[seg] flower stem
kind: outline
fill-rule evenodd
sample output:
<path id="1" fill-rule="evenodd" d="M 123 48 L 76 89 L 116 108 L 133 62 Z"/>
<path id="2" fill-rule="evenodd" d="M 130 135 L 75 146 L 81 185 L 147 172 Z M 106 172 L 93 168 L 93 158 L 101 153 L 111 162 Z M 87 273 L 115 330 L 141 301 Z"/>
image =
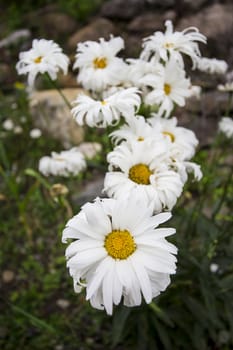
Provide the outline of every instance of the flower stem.
<path id="1" fill-rule="evenodd" d="M 212 219 L 215 219 L 216 216 L 221 209 L 223 204 L 224 204 L 228 191 L 228 188 L 231 183 L 233 174 L 233 167 L 231 167 L 226 181 L 224 186 L 223 191 L 222 197 L 220 201 L 215 209 L 212 214 Z"/>
<path id="2" fill-rule="evenodd" d="M 57 85 L 51 78 L 47 72 L 46 71 L 45 75 L 50 83 L 58 92 L 69 109 L 72 109 L 71 103 L 68 100 L 62 91 Z"/>

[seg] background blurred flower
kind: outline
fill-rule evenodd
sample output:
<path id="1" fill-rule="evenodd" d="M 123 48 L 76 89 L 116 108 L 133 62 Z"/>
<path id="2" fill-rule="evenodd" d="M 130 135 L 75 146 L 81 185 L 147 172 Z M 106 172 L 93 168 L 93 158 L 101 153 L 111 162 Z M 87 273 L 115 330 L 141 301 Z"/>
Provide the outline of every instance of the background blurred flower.
<path id="1" fill-rule="evenodd" d="M 31 129 L 29 134 L 32 139 L 36 139 L 40 137 L 41 137 L 42 133 L 40 129 L 36 128 L 32 129 Z"/>
<path id="2" fill-rule="evenodd" d="M 41 158 L 39 162 L 39 170 L 42 174 L 46 176 L 50 175 L 67 177 L 73 175 L 77 175 L 86 168 L 86 163 L 83 154 L 76 149 L 78 148 L 73 148 L 67 151 L 61 151 L 60 153 L 52 152 L 51 157 L 47 156 Z"/>
<path id="3" fill-rule="evenodd" d="M 233 136 L 233 119 L 229 117 L 222 117 L 222 118 L 219 122 L 218 126 L 220 131 L 225 134 L 226 137 L 228 138 L 232 138 Z"/>

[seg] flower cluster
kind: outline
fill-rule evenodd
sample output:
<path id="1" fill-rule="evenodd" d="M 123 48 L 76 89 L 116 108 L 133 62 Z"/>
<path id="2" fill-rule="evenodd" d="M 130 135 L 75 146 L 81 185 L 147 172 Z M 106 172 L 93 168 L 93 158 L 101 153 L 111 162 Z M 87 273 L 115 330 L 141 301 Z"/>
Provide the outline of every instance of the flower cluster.
<path id="1" fill-rule="evenodd" d="M 180 32 L 173 30 L 172 21 L 165 21 L 166 33 L 157 32 L 143 40 L 141 55 L 138 59 L 123 59 L 117 55 L 124 47 L 123 38 L 111 36 L 109 40 L 101 39 L 97 42 L 89 41 L 78 44 L 73 69 L 78 70 L 77 80 L 88 93 L 80 94 L 72 104 L 71 114 L 78 124 L 96 128 L 115 127 L 108 136 L 112 140 L 113 149 L 107 156 L 108 169 L 105 176 L 103 192 L 108 198 L 96 198 L 93 203 L 86 203 L 78 214 L 69 220 L 63 232 L 63 243 L 69 239 L 73 240 L 66 249 L 67 265 L 74 282 L 74 288 L 77 293 L 86 288 L 86 297 L 95 308 L 105 309 L 108 314 L 112 314 L 114 305 L 118 305 L 122 300 L 125 306 L 140 305 L 143 297 L 147 304 L 170 284 L 170 275 L 175 273 L 177 248 L 165 239 L 176 232 L 174 228 L 158 227 L 171 217 L 171 211 L 180 197 L 191 172 L 195 180 L 200 180 L 202 176 L 200 166 L 192 161 L 198 142 L 194 132 L 179 125 L 174 113 L 175 106 L 184 106 L 190 96 L 200 94 L 200 88 L 192 85 L 190 79 L 186 74 L 183 56 L 188 56 L 192 62 L 193 69 L 200 69 L 211 73 L 226 71 L 226 64 L 201 57 L 198 43 L 206 43 L 206 37 L 192 26 Z M 48 73 L 51 79 L 55 79 L 60 68 L 66 73 L 69 60 L 54 42 L 43 40 L 34 40 L 32 49 L 21 54 L 17 67 L 19 74 L 29 73 L 29 84 L 33 85 L 37 73 Z M 78 148 L 59 153 L 53 152 L 51 157 L 45 157 L 40 160 L 39 169 L 44 175 L 76 175 L 86 167 L 85 161 Z M 223 131 L 227 121 L 220 127 Z"/>

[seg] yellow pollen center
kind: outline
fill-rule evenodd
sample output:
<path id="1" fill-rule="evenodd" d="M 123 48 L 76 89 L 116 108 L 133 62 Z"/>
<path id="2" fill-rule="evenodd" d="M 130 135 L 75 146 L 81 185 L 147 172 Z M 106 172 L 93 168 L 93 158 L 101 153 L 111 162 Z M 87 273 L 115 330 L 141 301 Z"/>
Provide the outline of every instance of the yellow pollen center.
<path id="1" fill-rule="evenodd" d="M 170 85 L 166 83 L 164 85 L 164 91 L 166 95 L 169 95 L 171 91 L 171 85 Z"/>
<path id="2" fill-rule="evenodd" d="M 140 136 L 139 136 L 137 140 L 138 141 L 144 141 L 144 138 Z"/>
<path id="3" fill-rule="evenodd" d="M 169 132 L 165 131 L 162 133 L 166 136 L 169 136 L 172 143 L 173 142 L 175 141 L 175 137 L 174 134 L 173 134 Z"/>
<path id="4" fill-rule="evenodd" d="M 147 165 L 143 164 L 137 164 L 133 166 L 132 166 L 129 171 L 129 178 L 133 181 L 139 184 L 148 185 L 150 184 L 150 176 L 152 173 Z"/>
<path id="5" fill-rule="evenodd" d="M 97 69 L 104 69 L 107 65 L 107 59 L 104 57 L 100 58 L 96 58 L 93 60 L 94 68 Z"/>
<path id="6" fill-rule="evenodd" d="M 165 43 L 164 46 L 166 49 L 173 48 L 174 46 L 174 44 L 172 43 Z"/>
<path id="7" fill-rule="evenodd" d="M 39 56 L 35 58 L 34 61 L 34 62 L 38 64 L 41 63 L 43 57 L 41 56 Z"/>
<path id="8" fill-rule="evenodd" d="M 127 259 L 136 249 L 136 245 L 132 236 L 129 231 L 125 230 L 114 230 L 108 234 L 105 239 L 104 246 L 110 256 L 115 259 Z"/>
<path id="9" fill-rule="evenodd" d="M 108 103 L 104 100 L 102 100 L 101 103 L 102 105 L 106 105 Z"/>

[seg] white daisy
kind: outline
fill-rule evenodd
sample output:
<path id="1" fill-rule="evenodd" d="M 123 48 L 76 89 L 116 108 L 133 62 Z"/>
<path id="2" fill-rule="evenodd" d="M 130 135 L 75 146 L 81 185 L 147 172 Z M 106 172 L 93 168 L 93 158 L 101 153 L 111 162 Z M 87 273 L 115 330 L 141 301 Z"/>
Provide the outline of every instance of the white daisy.
<path id="1" fill-rule="evenodd" d="M 218 124 L 219 130 L 223 133 L 224 133 L 227 138 L 233 138 L 233 119 L 229 117 L 222 117 Z"/>
<path id="2" fill-rule="evenodd" d="M 66 250 L 67 266 L 74 281 L 74 288 L 76 292 L 80 292 L 82 287 L 86 287 L 86 299 L 90 301 L 91 305 L 98 309 L 105 309 L 107 313 L 111 315 L 113 311 L 113 305 L 118 305 L 123 298 L 124 305 L 131 307 L 141 305 L 143 295 L 147 304 L 170 284 L 170 274 L 174 274 L 176 270 L 176 258 L 177 248 L 166 240 L 166 237 L 175 233 L 175 228 L 157 228 L 160 224 L 165 222 L 171 217 L 171 213 L 162 213 L 153 216 L 152 208 L 147 206 L 141 198 L 132 197 L 128 199 L 98 199 L 93 203 L 88 203 L 83 206 L 80 213 L 69 220 L 63 232 L 62 240 L 66 243 L 68 239 L 75 239 Z"/>
<path id="3" fill-rule="evenodd" d="M 21 52 L 19 56 L 19 62 L 15 65 L 19 75 L 20 74 L 28 74 L 28 83 L 30 87 L 33 87 L 36 76 L 40 73 L 48 73 L 51 79 L 54 80 L 57 78 L 57 74 L 59 70 L 62 70 L 65 75 L 67 72 L 69 63 L 69 59 L 66 55 L 62 53 L 62 49 L 52 40 L 40 39 L 34 39 L 32 43 L 32 47 L 29 51 Z"/>
<path id="4" fill-rule="evenodd" d="M 124 140 L 128 142 L 135 141 L 139 141 L 139 142 L 150 139 L 161 139 L 162 136 L 159 129 L 158 131 L 152 128 L 152 127 L 143 116 L 137 115 L 135 117 L 127 120 L 127 124 L 122 125 L 121 127 L 113 132 L 109 135 L 114 143 L 117 144 Z"/>
<path id="5" fill-rule="evenodd" d="M 212 74 L 223 74 L 227 71 L 228 67 L 228 66 L 227 62 L 223 60 L 219 60 L 214 58 L 210 58 L 202 57 L 197 60 L 197 69 L 203 72 L 209 73 Z"/>
<path id="6" fill-rule="evenodd" d="M 110 164 L 108 173 L 106 173 L 104 184 L 104 190 L 110 197 L 119 198 L 121 195 L 131 197 L 143 192 L 148 205 L 153 205 L 154 212 L 160 212 L 163 210 L 171 210 L 182 192 L 183 187 L 183 183 L 178 173 L 170 169 L 170 165 L 169 152 L 167 148 L 167 142 L 163 140 L 156 141 L 146 140 L 143 142 L 135 142 L 127 143 L 125 142 L 118 146 L 111 152 L 107 155 L 107 160 Z"/>
<path id="7" fill-rule="evenodd" d="M 203 175 L 201 169 L 200 165 L 193 162 L 187 161 L 182 161 L 178 159 L 173 158 L 172 168 L 179 174 L 184 185 L 188 179 L 188 176 L 191 172 L 193 175 L 193 180 L 198 181 L 200 181 Z"/>
<path id="8" fill-rule="evenodd" d="M 140 59 L 128 59 L 127 62 L 129 63 L 127 71 L 127 78 L 125 78 L 135 86 L 142 88 L 143 84 L 141 80 L 144 76 L 148 74 L 161 75 L 163 74 L 163 66 L 157 61 L 153 59 L 149 60 L 151 61 L 147 61 Z"/>
<path id="9" fill-rule="evenodd" d="M 233 91 L 233 82 L 226 82 L 228 83 L 218 85 L 217 87 L 219 91 L 228 92 L 232 93 Z"/>
<path id="10" fill-rule="evenodd" d="M 43 175 L 47 176 L 51 175 L 56 176 L 62 176 L 67 177 L 73 175 L 77 175 L 86 168 L 86 163 L 83 154 L 79 152 L 77 148 L 73 148 L 66 151 L 61 151 L 60 153 L 52 152 L 51 157 L 47 156 L 41 158 L 39 162 L 39 170 Z"/>
<path id="11" fill-rule="evenodd" d="M 99 42 L 89 41 L 82 43 L 77 44 L 77 49 L 76 60 L 74 64 L 74 68 L 78 68 L 79 72 L 77 78 L 78 82 L 82 84 L 85 89 L 89 90 L 98 91 L 102 91 L 108 87 L 120 84 L 125 74 L 127 66 L 122 59 L 116 56 L 124 47 L 124 40 L 120 37 L 111 37 L 109 41 L 105 41 L 102 37 Z"/>
<path id="12" fill-rule="evenodd" d="M 40 129 L 36 128 L 32 128 L 34 129 L 31 129 L 29 134 L 32 139 L 36 139 L 41 137 L 42 133 Z"/>
<path id="13" fill-rule="evenodd" d="M 215 263 L 211 263 L 213 264 L 210 264 L 210 270 L 212 273 L 216 273 L 219 269 L 219 265 Z"/>
<path id="14" fill-rule="evenodd" d="M 155 114 L 152 114 L 152 118 L 147 119 L 148 122 L 152 127 L 155 134 L 155 131 L 162 133 L 164 137 L 168 138 L 170 142 L 170 148 L 171 156 L 176 159 L 182 160 L 189 160 L 195 155 L 195 151 L 198 144 L 198 140 L 195 135 L 193 131 L 189 129 L 183 127 L 177 126 L 177 118 L 173 117 L 169 119 L 162 118 Z"/>
<path id="15" fill-rule="evenodd" d="M 2 127 L 6 130 L 9 131 L 14 129 L 14 123 L 11 119 L 7 119 L 2 123 Z"/>
<path id="16" fill-rule="evenodd" d="M 190 88 L 190 93 L 189 97 L 194 97 L 199 100 L 201 96 L 202 90 L 203 89 L 199 86 L 195 85 L 191 85 Z"/>
<path id="17" fill-rule="evenodd" d="M 141 58 L 148 60 L 151 56 L 155 56 L 157 59 L 161 59 L 164 61 L 168 61 L 168 59 L 172 57 L 182 65 L 183 61 L 182 54 L 188 55 L 192 60 L 194 67 L 196 64 L 197 59 L 200 55 L 200 50 L 199 52 L 198 42 L 206 43 L 206 38 L 203 34 L 199 33 L 198 29 L 194 27 L 189 27 L 181 32 L 177 31 L 173 32 L 173 25 L 171 21 L 167 20 L 165 23 L 166 29 L 165 33 L 158 31 L 151 36 L 144 39 L 143 50 L 141 54 Z"/>
<path id="18" fill-rule="evenodd" d="M 158 115 L 160 116 L 164 115 L 165 118 L 169 117 L 169 116 L 172 111 L 175 104 L 183 107 L 185 104 L 185 98 L 190 96 L 190 80 L 185 77 L 185 72 L 177 63 L 174 59 L 170 59 L 163 68 L 163 73 L 160 75 L 149 74 L 145 76 L 140 81 L 147 86 L 151 87 L 152 91 L 147 94 L 145 98 L 145 103 L 151 105 L 159 105 Z"/>
<path id="19" fill-rule="evenodd" d="M 99 101 L 95 100 L 89 96 L 83 95 L 79 95 L 73 103 L 77 105 L 70 111 L 79 125 L 83 125 L 85 124 L 91 127 L 105 127 L 119 122 L 121 116 L 125 118 L 132 118 L 139 107 L 141 102 L 137 88 L 133 88 L 124 89 L 119 91 L 103 100 Z"/>

